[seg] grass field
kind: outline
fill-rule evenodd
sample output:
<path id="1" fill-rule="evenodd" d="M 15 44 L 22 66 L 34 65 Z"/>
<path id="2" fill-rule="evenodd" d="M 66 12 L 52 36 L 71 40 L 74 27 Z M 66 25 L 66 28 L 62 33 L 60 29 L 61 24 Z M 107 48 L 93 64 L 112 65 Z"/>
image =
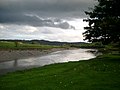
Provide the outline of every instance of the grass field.
<path id="1" fill-rule="evenodd" d="M 120 55 L 118 54 L 109 54 L 101 56 L 100 56 L 94 59 L 93 59 L 86 61 L 73 62 L 58 64 L 50 65 L 39 68 L 31 69 L 32 70 L 19 71 L 2 76 L 0 76 L 0 90 L 120 90 Z"/>
<path id="2" fill-rule="evenodd" d="M 32 49 L 44 49 L 42 50 L 47 49 L 58 48 L 62 48 L 62 46 L 59 46 L 47 45 L 34 44 L 22 43 L 17 43 L 17 47 L 15 42 L 0 42 L 0 49 L 19 49 L 23 50 Z"/>

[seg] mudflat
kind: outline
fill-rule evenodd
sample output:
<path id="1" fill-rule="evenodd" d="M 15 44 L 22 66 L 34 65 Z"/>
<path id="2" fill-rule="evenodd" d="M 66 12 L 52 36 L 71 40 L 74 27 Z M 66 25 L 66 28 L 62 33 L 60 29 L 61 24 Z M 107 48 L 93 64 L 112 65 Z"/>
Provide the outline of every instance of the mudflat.
<path id="1" fill-rule="evenodd" d="M 32 57 L 36 57 L 39 56 L 37 57 L 45 55 L 51 52 L 62 50 L 61 48 L 53 48 L 55 49 L 43 50 L 0 50 L 0 62 L 8 61 L 12 60 L 16 60 L 21 59 Z"/>

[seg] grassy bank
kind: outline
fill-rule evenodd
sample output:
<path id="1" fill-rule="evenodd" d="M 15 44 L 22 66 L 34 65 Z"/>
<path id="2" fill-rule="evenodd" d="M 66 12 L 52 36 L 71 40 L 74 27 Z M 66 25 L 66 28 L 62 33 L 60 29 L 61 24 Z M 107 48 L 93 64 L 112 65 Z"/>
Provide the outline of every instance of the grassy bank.
<path id="1" fill-rule="evenodd" d="M 96 49 L 105 48 L 105 45 L 101 44 L 103 43 L 97 42 L 95 43 L 85 43 L 77 45 L 71 45 L 71 47 L 82 48 L 89 48 L 91 49 L 94 48 L 92 49 L 96 48 L 94 49 L 98 48 Z"/>
<path id="2" fill-rule="evenodd" d="M 25 43 L 15 42 L 0 42 L 0 49 L 5 50 L 11 49 L 16 50 L 23 50 L 34 49 L 38 49 L 42 50 L 56 48 L 62 48 L 64 47 L 60 46 L 46 45 L 34 44 Z"/>
<path id="3" fill-rule="evenodd" d="M 50 65 L 39 68 L 29 70 L 21 71 L 16 72 L 7 74 L 8 75 L 0 76 L 0 90 L 120 90 L 120 55 L 118 54 L 105 54 L 107 55 L 100 56 L 94 59 L 89 60 L 87 61 L 71 62 L 67 63 Z"/>

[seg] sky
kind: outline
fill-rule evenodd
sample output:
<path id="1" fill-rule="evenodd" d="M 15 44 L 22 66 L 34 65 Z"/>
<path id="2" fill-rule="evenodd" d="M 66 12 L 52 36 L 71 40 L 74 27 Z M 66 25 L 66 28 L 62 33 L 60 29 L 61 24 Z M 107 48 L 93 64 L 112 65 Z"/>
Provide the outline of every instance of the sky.
<path id="1" fill-rule="evenodd" d="M 54 41 L 69 42 L 82 42 L 83 40 L 83 38 L 82 33 L 85 31 L 83 27 L 87 26 L 87 23 L 82 21 L 84 18 L 88 18 L 87 17 L 84 12 L 88 10 L 88 8 L 93 7 L 96 2 L 94 1 L 96 0 L 0 0 L 0 39 L 24 39 L 29 40 L 33 39 L 46 40 Z"/>

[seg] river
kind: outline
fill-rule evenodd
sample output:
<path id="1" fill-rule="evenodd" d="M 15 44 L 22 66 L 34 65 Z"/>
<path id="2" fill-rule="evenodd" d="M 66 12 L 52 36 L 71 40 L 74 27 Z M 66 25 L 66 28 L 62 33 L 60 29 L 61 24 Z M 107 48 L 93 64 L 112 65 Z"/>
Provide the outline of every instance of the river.
<path id="1" fill-rule="evenodd" d="M 0 64 L 0 75 L 4 74 L 8 72 L 12 72 L 18 70 L 22 70 L 36 67 L 40 67 L 46 65 L 57 63 L 60 63 L 73 61 L 88 60 L 92 58 L 95 58 L 96 56 L 96 55 L 90 52 L 87 52 L 91 50 L 93 51 L 93 49 L 73 49 L 71 50 L 64 50 L 53 52 L 43 56 L 35 57 L 23 59 L 14 60 L 10 61 L 2 62 Z"/>

